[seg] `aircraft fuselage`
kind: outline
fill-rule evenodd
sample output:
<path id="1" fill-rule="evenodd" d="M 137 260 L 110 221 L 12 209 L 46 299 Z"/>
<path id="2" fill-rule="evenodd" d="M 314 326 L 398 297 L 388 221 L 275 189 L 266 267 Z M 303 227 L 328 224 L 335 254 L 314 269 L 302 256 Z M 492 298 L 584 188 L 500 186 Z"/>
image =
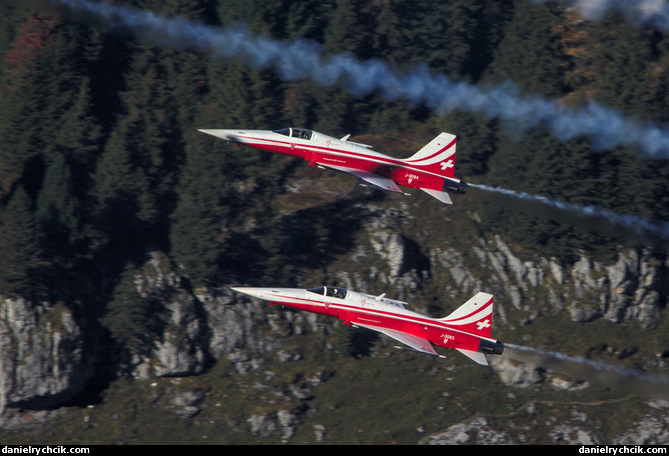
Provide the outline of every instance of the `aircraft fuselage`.
<path id="1" fill-rule="evenodd" d="M 426 169 L 417 161 L 414 167 L 408 160 L 398 159 L 371 150 L 369 146 L 346 140 L 336 138 L 307 129 L 288 128 L 280 130 L 199 130 L 205 133 L 215 136 L 230 142 L 268 151 L 292 156 L 304 159 L 312 165 L 347 172 L 354 170 L 383 177 L 403 186 L 438 192 L 453 191 L 460 193 L 466 193 L 466 184 L 452 175 L 455 155 L 453 151 L 452 159 L 446 159 L 434 169 Z M 452 144 L 454 150 L 455 139 L 453 135 Z M 450 146 L 446 143 L 444 148 Z"/>
<path id="2" fill-rule="evenodd" d="M 404 303 L 382 297 L 377 297 L 337 287 L 322 287 L 308 290 L 289 288 L 259 288 L 237 287 L 233 290 L 276 304 L 338 318 L 348 325 L 369 328 L 385 333 L 406 343 L 399 335 L 409 335 L 426 341 L 437 346 L 468 352 L 476 352 L 490 354 L 501 354 L 504 345 L 494 339 L 472 333 L 470 327 L 463 326 L 464 318 L 456 318 L 451 323 L 439 319 L 431 318 L 404 308 Z M 477 326 L 487 325 L 489 333 L 491 318 L 477 322 Z M 492 315 L 492 297 L 490 297 L 489 312 Z M 486 312 L 482 306 L 477 312 Z"/>

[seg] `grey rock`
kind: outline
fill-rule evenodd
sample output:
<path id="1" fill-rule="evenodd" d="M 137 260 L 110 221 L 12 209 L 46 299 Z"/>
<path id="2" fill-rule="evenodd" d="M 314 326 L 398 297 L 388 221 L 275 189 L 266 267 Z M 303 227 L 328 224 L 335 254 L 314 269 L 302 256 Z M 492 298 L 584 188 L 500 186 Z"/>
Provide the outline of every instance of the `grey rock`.
<path id="1" fill-rule="evenodd" d="M 0 297 L 0 414 L 8 407 L 17 407 L 48 408 L 73 398 L 81 392 L 95 373 L 94 364 L 94 347 L 85 342 L 84 331 L 64 303 L 31 302 L 23 298 L 12 299 Z"/>
<path id="2" fill-rule="evenodd" d="M 475 419 L 468 423 L 462 423 L 451 426 L 445 432 L 433 435 L 426 439 L 426 443 L 433 445 L 459 445 L 467 443 L 473 443 L 481 445 L 501 445 L 505 444 L 509 445 L 514 444 L 512 440 L 508 434 L 504 432 L 499 432 L 492 429 L 485 418 L 480 417 Z"/>

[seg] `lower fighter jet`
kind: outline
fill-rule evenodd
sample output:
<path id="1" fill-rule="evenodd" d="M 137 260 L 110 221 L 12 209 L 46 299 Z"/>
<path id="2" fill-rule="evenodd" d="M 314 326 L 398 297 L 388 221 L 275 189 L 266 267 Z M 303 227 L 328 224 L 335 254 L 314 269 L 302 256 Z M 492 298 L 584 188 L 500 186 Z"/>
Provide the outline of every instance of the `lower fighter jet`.
<path id="1" fill-rule="evenodd" d="M 493 296 L 481 291 L 445 318 L 434 319 L 406 309 L 407 303 L 386 298 L 385 294 L 378 296 L 369 295 L 338 287 L 324 286 L 310 289 L 233 287 L 232 290 L 263 300 L 281 305 L 339 318 L 347 325 L 375 330 L 397 340 L 419 352 L 444 357 L 436 352 L 434 345 L 457 350 L 481 365 L 487 365 L 486 354 L 501 355 L 504 349 L 503 343 L 491 338 Z"/>
<path id="2" fill-rule="evenodd" d="M 372 185 L 391 192 L 404 193 L 398 185 L 419 189 L 447 204 L 453 204 L 448 191 L 465 194 L 467 190 L 467 184 L 454 176 L 456 144 L 456 136 L 443 132 L 409 158 L 405 159 L 397 159 L 371 150 L 371 146 L 349 141 L 349 135 L 339 139 L 307 129 L 295 128 L 285 128 L 278 130 L 252 130 L 200 129 L 199 131 L 231 142 L 273 152 L 299 157 L 308 161 L 310 165 L 351 174 Z"/>

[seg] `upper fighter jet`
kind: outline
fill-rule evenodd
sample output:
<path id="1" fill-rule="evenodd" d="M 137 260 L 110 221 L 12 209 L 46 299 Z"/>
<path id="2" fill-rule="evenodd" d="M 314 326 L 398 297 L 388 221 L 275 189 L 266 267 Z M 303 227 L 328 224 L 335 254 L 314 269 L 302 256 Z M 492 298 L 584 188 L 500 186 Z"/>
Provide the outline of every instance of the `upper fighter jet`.
<path id="1" fill-rule="evenodd" d="M 404 193 L 398 185 L 420 189 L 447 204 L 453 204 L 448 191 L 465 194 L 467 189 L 467 184 L 454 176 L 456 144 L 456 136 L 448 133 L 442 133 L 408 159 L 397 159 L 371 150 L 371 146 L 349 141 L 349 135 L 339 139 L 307 129 L 295 128 L 286 128 L 278 130 L 248 130 L 200 129 L 201 132 L 232 142 L 256 148 L 303 158 L 314 166 L 349 173 L 379 188 L 393 192 Z"/>
<path id="2" fill-rule="evenodd" d="M 446 317 L 438 319 L 425 316 L 409 310 L 404 307 L 407 303 L 386 298 L 385 294 L 378 296 L 369 295 L 338 287 L 326 286 L 306 290 L 293 288 L 268 288 L 234 287 L 232 290 L 273 303 L 325 315 L 337 317 L 347 325 L 375 330 L 399 341 L 417 351 L 441 357 L 436 351 L 433 345 L 455 349 L 480 364 L 487 365 L 486 354 L 499 355 L 503 353 L 504 345 L 491 337 L 493 296 L 482 292 L 478 293 Z"/>

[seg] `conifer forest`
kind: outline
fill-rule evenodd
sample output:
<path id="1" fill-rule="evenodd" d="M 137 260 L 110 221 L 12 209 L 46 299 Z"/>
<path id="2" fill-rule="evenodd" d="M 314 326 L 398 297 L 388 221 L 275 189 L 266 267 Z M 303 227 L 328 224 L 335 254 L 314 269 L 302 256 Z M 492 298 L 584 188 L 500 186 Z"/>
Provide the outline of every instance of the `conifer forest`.
<path id="1" fill-rule="evenodd" d="M 669 444 L 669 326 L 666 307 L 669 289 L 669 18 L 664 2 L 635 1 L 459 0 L 0 0 L 0 441 L 24 444 L 166 443 L 485 444 Z M 479 290 L 495 294 L 494 336 L 510 345 L 536 348 L 535 365 L 521 357 L 482 367 L 454 352 L 444 360 L 392 348 L 392 341 L 326 318 L 273 307 L 231 293 L 233 285 L 307 288 L 332 284 L 410 302 L 412 310 L 441 318 Z M 292 125 L 371 145 L 379 152 L 405 159 L 442 132 L 458 135 L 455 175 L 471 185 L 448 206 L 416 190 L 409 196 L 362 187 L 354 177 L 309 166 L 304 160 L 226 143 L 197 129 L 281 129 Z M 607 366 L 608 380 L 547 361 L 547 353 Z"/>

